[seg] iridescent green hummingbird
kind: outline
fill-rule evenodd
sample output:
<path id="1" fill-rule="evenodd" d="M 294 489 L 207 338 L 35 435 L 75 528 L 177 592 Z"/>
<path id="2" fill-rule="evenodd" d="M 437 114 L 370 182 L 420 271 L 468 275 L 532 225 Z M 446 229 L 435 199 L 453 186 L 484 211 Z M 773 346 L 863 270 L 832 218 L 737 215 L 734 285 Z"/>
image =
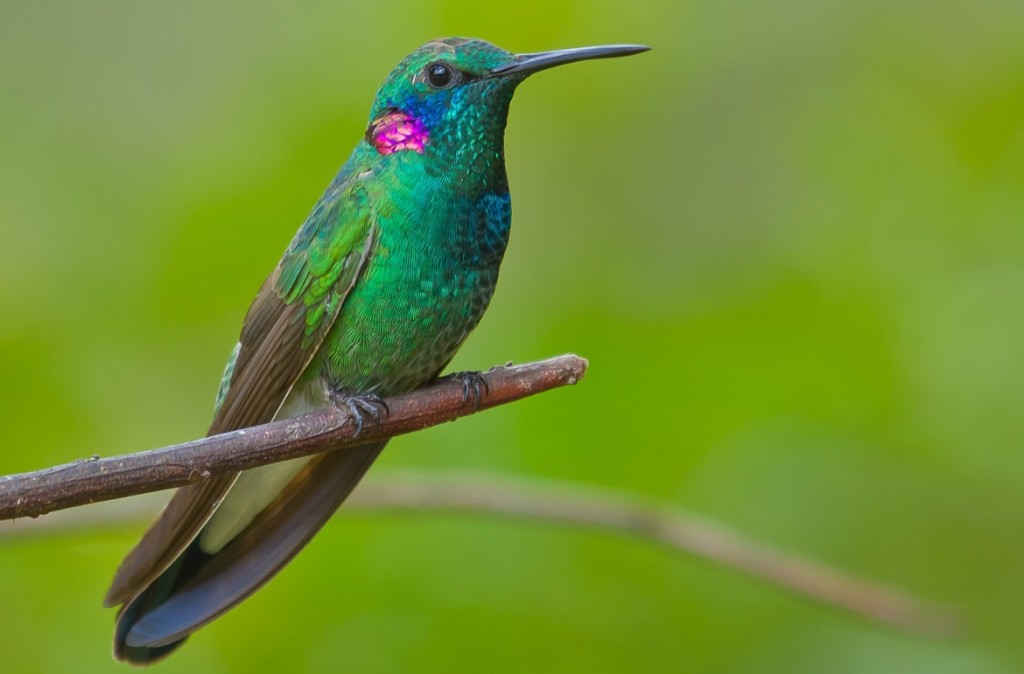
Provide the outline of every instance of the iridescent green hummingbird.
<path id="1" fill-rule="evenodd" d="M 631 55 L 648 49 L 637 45 L 603 46 L 515 55 L 480 40 L 452 38 L 430 42 L 409 55 L 392 71 L 376 95 L 366 133 L 299 230 L 247 312 L 238 344 L 227 363 L 208 434 L 212 435 L 300 415 L 333 404 L 344 404 L 359 414 L 373 412 L 381 397 L 411 391 L 437 378 L 480 319 L 493 294 L 510 229 L 510 200 L 504 158 L 504 131 L 513 91 L 530 73 L 579 60 Z M 176 649 L 191 633 L 226 612 L 267 582 L 312 538 L 351 492 L 385 445 L 381 442 L 205 480 L 180 489 L 118 570 L 104 603 L 121 606 L 115 631 L 115 657 L 136 664 L 152 663 Z"/>

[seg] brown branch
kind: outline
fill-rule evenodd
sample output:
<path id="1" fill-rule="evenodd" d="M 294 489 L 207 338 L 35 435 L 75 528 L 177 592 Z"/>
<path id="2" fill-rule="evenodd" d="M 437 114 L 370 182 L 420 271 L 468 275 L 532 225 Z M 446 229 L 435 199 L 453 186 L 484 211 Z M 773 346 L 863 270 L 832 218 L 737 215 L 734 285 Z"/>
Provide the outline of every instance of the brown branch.
<path id="1" fill-rule="evenodd" d="M 479 401 L 458 379 L 446 379 L 412 393 L 387 399 L 388 415 L 379 423 L 367 422 L 359 434 L 355 416 L 347 410 L 332 407 L 299 417 L 145 452 L 107 458 L 95 457 L 44 470 L 0 477 L 0 520 L 35 516 L 70 507 L 181 486 L 225 472 L 232 472 L 409 433 L 564 385 L 576 384 L 585 374 L 587 362 L 572 354 L 524 365 L 497 367 L 482 375 L 486 385 L 481 387 Z"/>
<path id="2" fill-rule="evenodd" d="M 677 552 L 688 553 L 834 607 L 922 635 L 946 637 L 961 633 L 960 619 L 950 609 L 921 601 L 893 588 L 831 568 L 824 564 L 761 544 L 725 526 L 682 509 L 617 490 L 552 481 L 520 480 L 469 473 L 430 477 L 417 473 L 369 483 L 354 493 L 346 508 L 388 509 L 416 513 L 431 509 L 495 514 L 604 529 L 664 545 Z"/>
<path id="3" fill-rule="evenodd" d="M 753 541 L 725 527 L 676 508 L 612 490 L 469 475 L 433 477 L 408 476 L 367 483 L 354 493 L 343 513 L 360 508 L 409 511 L 450 510 L 510 516 L 613 530 L 701 557 L 823 603 L 914 632 L 939 636 L 957 633 L 959 624 L 949 611 L 925 603 L 900 592 Z M 483 375 L 486 386 L 476 407 L 459 380 L 444 380 L 412 394 L 387 399 L 389 414 L 380 424 L 368 423 L 357 439 L 356 420 L 347 410 L 331 408 L 297 418 L 141 453 L 103 459 L 96 457 L 49 469 L 0 478 L 0 520 L 34 516 L 66 508 L 180 486 L 223 472 L 231 472 L 407 433 L 560 386 L 576 383 L 586 372 L 585 360 L 569 355 L 525 365 L 498 367 Z M 0 527 L 0 537 L 124 519 L 136 513 L 114 504 L 99 517 L 86 511 L 63 513 L 58 517 Z"/>
<path id="4" fill-rule="evenodd" d="M 959 617 L 947 608 L 922 601 L 899 590 L 837 570 L 823 564 L 766 546 L 720 524 L 677 507 L 655 502 L 621 491 L 547 480 L 519 479 L 473 472 L 429 473 L 417 471 L 391 471 L 382 475 L 374 474 L 351 495 L 341 514 L 399 511 L 405 514 L 421 514 L 436 511 L 460 512 L 472 515 L 496 515 L 573 526 L 586 526 L 661 544 L 673 551 L 689 554 L 835 608 L 917 634 L 946 637 L 962 632 Z M 10 540 L 64 532 L 80 532 L 83 527 L 110 527 L 136 521 L 158 508 L 162 501 L 155 499 L 140 507 L 138 501 L 103 504 L 32 520 L 0 525 L 0 539 Z"/>

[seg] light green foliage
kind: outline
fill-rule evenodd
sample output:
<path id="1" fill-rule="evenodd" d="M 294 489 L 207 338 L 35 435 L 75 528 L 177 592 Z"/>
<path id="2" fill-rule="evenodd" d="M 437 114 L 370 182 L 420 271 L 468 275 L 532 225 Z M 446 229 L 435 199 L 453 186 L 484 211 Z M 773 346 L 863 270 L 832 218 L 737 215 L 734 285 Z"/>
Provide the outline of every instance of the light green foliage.
<path id="1" fill-rule="evenodd" d="M 492 308 L 452 366 L 461 370 L 573 351 L 592 359 L 584 384 L 394 442 L 376 467 L 483 468 L 630 488 L 694 508 L 749 534 L 963 608 L 972 630 L 961 642 L 943 643 L 903 636 L 832 612 L 710 566 L 619 538 L 490 520 L 410 516 L 337 518 L 283 574 L 243 606 L 195 636 L 162 672 L 602 672 L 995 674 L 1022 671 L 1024 535 L 1024 5 L 1018 2 L 721 2 L 317 3 L 271 8 L 214 2 L 10 2 L 0 13 L 0 403 L 5 424 L 0 473 L 28 470 L 91 455 L 132 452 L 202 435 L 221 370 L 249 301 L 360 135 L 377 85 L 402 56 L 429 38 L 464 33 L 522 52 L 620 41 L 651 44 L 649 55 L 557 69 L 524 83 L 512 106 L 506 149 L 515 210 L 512 239 Z M 108 656 L 113 614 L 99 605 L 115 566 L 140 533 L 138 527 L 6 544 L 0 552 L 0 669 L 13 672 L 124 672 Z"/>

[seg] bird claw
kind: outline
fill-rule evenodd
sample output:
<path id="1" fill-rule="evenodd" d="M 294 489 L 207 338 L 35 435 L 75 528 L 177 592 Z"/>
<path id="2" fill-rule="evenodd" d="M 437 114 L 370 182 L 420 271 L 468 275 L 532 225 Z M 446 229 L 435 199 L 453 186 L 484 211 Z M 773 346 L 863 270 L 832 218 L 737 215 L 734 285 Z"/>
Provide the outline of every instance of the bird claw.
<path id="1" fill-rule="evenodd" d="M 371 418 L 375 424 L 380 424 L 390 413 L 390 408 L 384 399 L 374 393 L 364 394 L 352 394 L 334 390 L 330 390 L 330 397 L 333 404 L 338 407 L 344 406 L 355 420 L 356 428 L 353 438 L 357 438 L 361 435 L 367 417 Z"/>
<path id="2" fill-rule="evenodd" d="M 473 407 L 474 411 L 479 410 L 480 403 L 483 395 L 490 393 L 488 384 L 482 373 L 478 371 L 462 371 L 451 373 L 448 377 L 461 383 L 463 387 L 463 403 L 469 401 L 471 392 L 473 395 Z"/>

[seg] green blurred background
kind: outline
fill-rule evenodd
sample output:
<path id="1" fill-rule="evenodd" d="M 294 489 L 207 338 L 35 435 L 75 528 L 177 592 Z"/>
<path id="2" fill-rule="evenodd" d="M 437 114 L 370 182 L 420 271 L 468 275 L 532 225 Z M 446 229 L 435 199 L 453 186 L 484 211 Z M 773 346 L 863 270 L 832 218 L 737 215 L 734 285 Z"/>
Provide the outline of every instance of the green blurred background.
<path id="1" fill-rule="evenodd" d="M 965 638 L 947 642 L 911 637 L 827 609 L 708 564 L 613 536 L 482 518 L 362 515 L 337 518 L 284 573 L 249 602 L 194 637 L 161 672 L 453 672 L 1004 673 L 1024 670 L 1024 451 L 1024 4 L 1014 1 L 565 2 L 465 3 L 167 3 L 97 0 L 4 4 L 0 10 L 0 364 L 3 434 L 0 473 L 30 470 L 92 454 L 125 453 L 191 439 L 204 432 L 220 370 L 254 292 L 363 130 L 374 90 L 403 54 L 436 35 L 477 35 L 519 52 L 612 42 L 650 43 L 656 50 L 627 60 L 580 64 L 540 75 L 523 86 L 512 108 L 506 152 L 516 211 L 511 244 L 492 309 L 454 364 L 464 370 L 576 351 L 592 361 L 584 384 L 396 441 L 375 470 L 472 468 L 624 488 L 694 509 L 760 539 L 962 608 L 971 626 Z M 99 607 L 111 573 L 145 524 L 0 544 L 0 667 L 6 672 L 125 672 L 108 655 L 113 612 Z"/>

